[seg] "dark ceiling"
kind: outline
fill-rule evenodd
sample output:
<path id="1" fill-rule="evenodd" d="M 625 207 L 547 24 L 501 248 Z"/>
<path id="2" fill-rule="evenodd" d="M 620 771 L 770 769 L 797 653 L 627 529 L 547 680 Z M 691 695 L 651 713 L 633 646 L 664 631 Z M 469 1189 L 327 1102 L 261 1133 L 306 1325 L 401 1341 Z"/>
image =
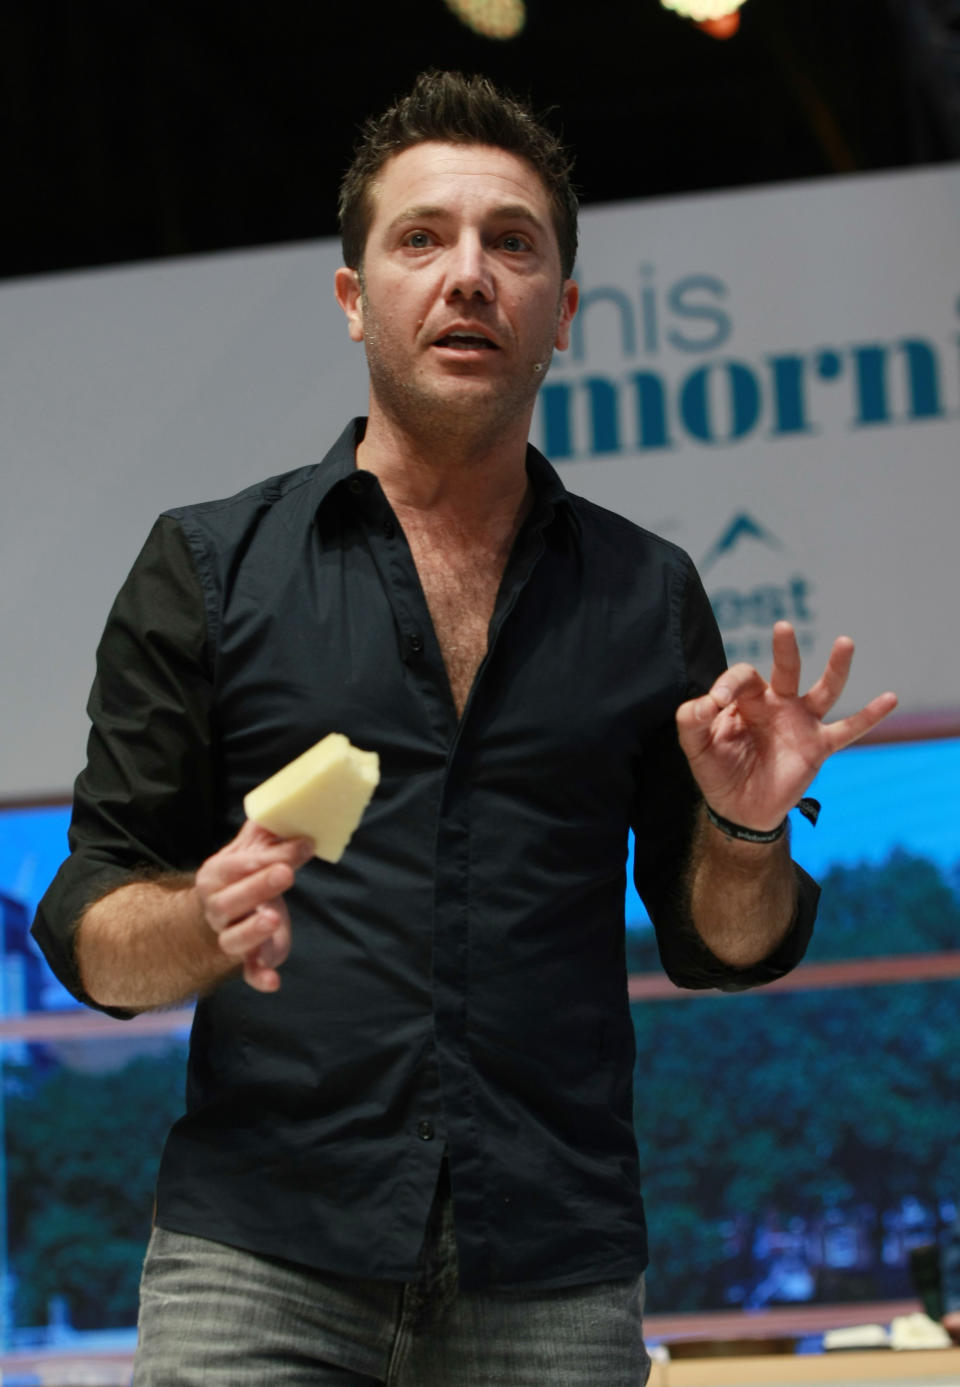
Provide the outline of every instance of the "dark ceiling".
<path id="1" fill-rule="evenodd" d="M 738 36 L 721 43 L 648 0 L 528 0 L 529 23 L 520 39 L 504 43 L 475 37 L 437 0 L 392 5 L 380 0 L 275 0 L 265 4 L 196 0 L 192 4 L 117 0 L 9 0 L 0 6 L 4 205 L 0 276 L 10 276 L 333 235 L 336 187 L 361 118 L 385 104 L 427 65 L 481 71 L 555 112 L 552 118 L 577 152 L 578 183 L 586 203 L 906 166 L 960 157 L 958 109 L 959 0 L 747 0 Z"/>

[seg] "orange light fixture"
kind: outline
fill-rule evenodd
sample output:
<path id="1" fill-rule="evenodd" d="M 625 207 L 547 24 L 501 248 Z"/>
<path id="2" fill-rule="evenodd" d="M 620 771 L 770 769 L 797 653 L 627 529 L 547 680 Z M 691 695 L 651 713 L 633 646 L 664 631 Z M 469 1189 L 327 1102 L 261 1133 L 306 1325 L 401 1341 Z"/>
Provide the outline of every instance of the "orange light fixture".
<path id="1" fill-rule="evenodd" d="M 733 37 L 740 28 L 740 13 L 736 11 L 732 13 L 717 19 L 711 19 L 698 22 L 697 27 L 717 39 L 727 39 Z"/>

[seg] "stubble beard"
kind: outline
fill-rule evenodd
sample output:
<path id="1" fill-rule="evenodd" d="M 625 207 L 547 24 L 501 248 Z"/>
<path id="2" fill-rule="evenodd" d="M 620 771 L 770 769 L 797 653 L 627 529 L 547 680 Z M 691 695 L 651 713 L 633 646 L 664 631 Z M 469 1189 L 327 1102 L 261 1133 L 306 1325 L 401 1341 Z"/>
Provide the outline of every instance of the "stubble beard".
<path id="1" fill-rule="evenodd" d="M 403 432 L 443 446 L 447 452 L 454 448 L 481 455 L 522 426 L 526 428 L 536 395 L 546 375 L 553 349 L 553 340 L 543 342 L 541 354 L 509 377 L 501 377 L 484 392 L 469 388 L 458 392 L 452 375 L 441 388 L 415 378 L 412 372 L 398 368 L 398 355 L 385 346 L 379 321 L 363 290 L 363 337 L 372 395 L 378 406 Z"/>

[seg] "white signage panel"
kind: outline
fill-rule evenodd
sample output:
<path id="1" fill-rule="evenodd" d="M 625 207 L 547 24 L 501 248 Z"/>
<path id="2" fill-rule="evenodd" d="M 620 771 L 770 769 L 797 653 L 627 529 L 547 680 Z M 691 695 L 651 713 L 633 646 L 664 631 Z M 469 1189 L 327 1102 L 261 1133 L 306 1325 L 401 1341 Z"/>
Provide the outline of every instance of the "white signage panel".
<path id="1" fill-rule="evenodd" d="M 532 438 L 558 466 L 568 486 L 673 539 L 694 555 L 716 608 L 730 656 L 767 664 L 770 624 L 781 615 L 795 621 L 811 672 L 823 663 L 833 634 L 846 631 L 859 642 L 847 707 L 892 686 L 908 712 L 960 707 L 956 534 L 960 503 L 960 166 L 949 167 L 585 210 L 578 271 L 583 303 L 568 353 L 557 355 L 541 393 Z M 4 456 L 5 504 L 0 513 L 0 699 L 7 730 L 0 742 L 0 798 L 64 792 L 82 761 L 93 653 L 111 599 L 160 509 L 222 494 L 318 458 L 367 397 L 362 352 L 350 343 L 331 288 L 339 247 L 325 243 L 17 282 L 0 287 L 0 436 Z"/>
<path id="2" fill-rule="evenodd" d="M 681 543 L 697 561 L 716 610 L 730 658 L 768 665 L 770 625 L 781 616 L 795 622 L 811 675 L 821 667 L 836 633 L 853 635 L 859 648 L 844 710 L 891 686 L 908 712 L 960 708 L 956 535 L 960 489 L 960 169 L 953 167 L 891 175 L 847 178 L 738 193 L 586 210 L 578 271 L 582 307 L 568 353 L 556 356 L 538 406 L 533 439 L 561 466 L 567 485 Z"/>

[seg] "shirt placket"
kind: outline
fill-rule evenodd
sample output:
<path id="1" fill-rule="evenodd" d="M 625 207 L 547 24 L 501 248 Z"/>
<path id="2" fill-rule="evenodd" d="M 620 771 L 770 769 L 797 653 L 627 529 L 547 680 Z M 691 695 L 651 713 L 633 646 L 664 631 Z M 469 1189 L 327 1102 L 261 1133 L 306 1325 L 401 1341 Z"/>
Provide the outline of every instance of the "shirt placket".
<path id="1" fill-rule="evenodd" d="M 502 1272 L 497 1249 L 491 1246 L 487 1227 L 492 1175 L 486 1137 L 479 1122 L 474 1073 L 470 1058 L 470 847 L 471 779 L 482 748 L 484 674 L 495 656 L 499 637 L 544 549 L 543 531 L 552 515 L 552 506 L 544 507 L 523 529 L 508 563 L 491 621 L 488 648 L 474 681 L 462 717 L 458 720 L 427 604 L 406 539 L 375 477 L 359 471 L 346 483 L 357 504 L 367 540 L 396 619 L 399 651 L 435 734 L 447 752 L 437 821 L 434 866 L 432 949 L 433 1022 L 440 1093 L 435 1097 L 433 1076 L 425 1073 L 419 1092 L 415 1132 L 421 1142 L 449 1152 L 463 1281 L 495 1280 Z"/>
<path id="2" fill-rule="evenodd" d="M 490 1239 L 490 1215 L 498 1177 L 490 1162 L 489 1136 L 480 1120 L 475 1071 L 471 1061 L 470 991 L 471 987 L 471 950 L 475 943 L 471 936 L 471 787 L 478 757 L 482 755 L 484 674 L 496 656 L 498 639 L 544 548 L 541 532 L 549 517 L 545 514 L 520 538 L 506 570 L 490 628 L 489 644 L 450 747 L 436 841 L 434 909 L 434 1008 L 442 1095 L 449 1136 L 451 1175 L 463 1285 L 497 1281 L 505 1272 L 498 1247 Z"/>
<path id="3" fill-rule="evenodd" d="M 357 470 L 346 482 L 368 547 L 374 561 L 395 620 L 397 639 L 397 654 L 417 695 L 434 742 L 444 752 L 456 730 L 456 717 L 439 648 L 424 595 L 405 536 L 376 478 L 369 471 Z M 415 1092 L 410 1098 L 407 1134 L 417 1151 L 413 1155 L 413 1179 L 434 1185 L 442 1156 L 448 1145 L 448 1118 L 442 1101 L 435 1004 L 433 1053 L 424 1061 Z M 436 973 L 438 939 L 435 924 L 432 933 L 432 954 Z"/>

